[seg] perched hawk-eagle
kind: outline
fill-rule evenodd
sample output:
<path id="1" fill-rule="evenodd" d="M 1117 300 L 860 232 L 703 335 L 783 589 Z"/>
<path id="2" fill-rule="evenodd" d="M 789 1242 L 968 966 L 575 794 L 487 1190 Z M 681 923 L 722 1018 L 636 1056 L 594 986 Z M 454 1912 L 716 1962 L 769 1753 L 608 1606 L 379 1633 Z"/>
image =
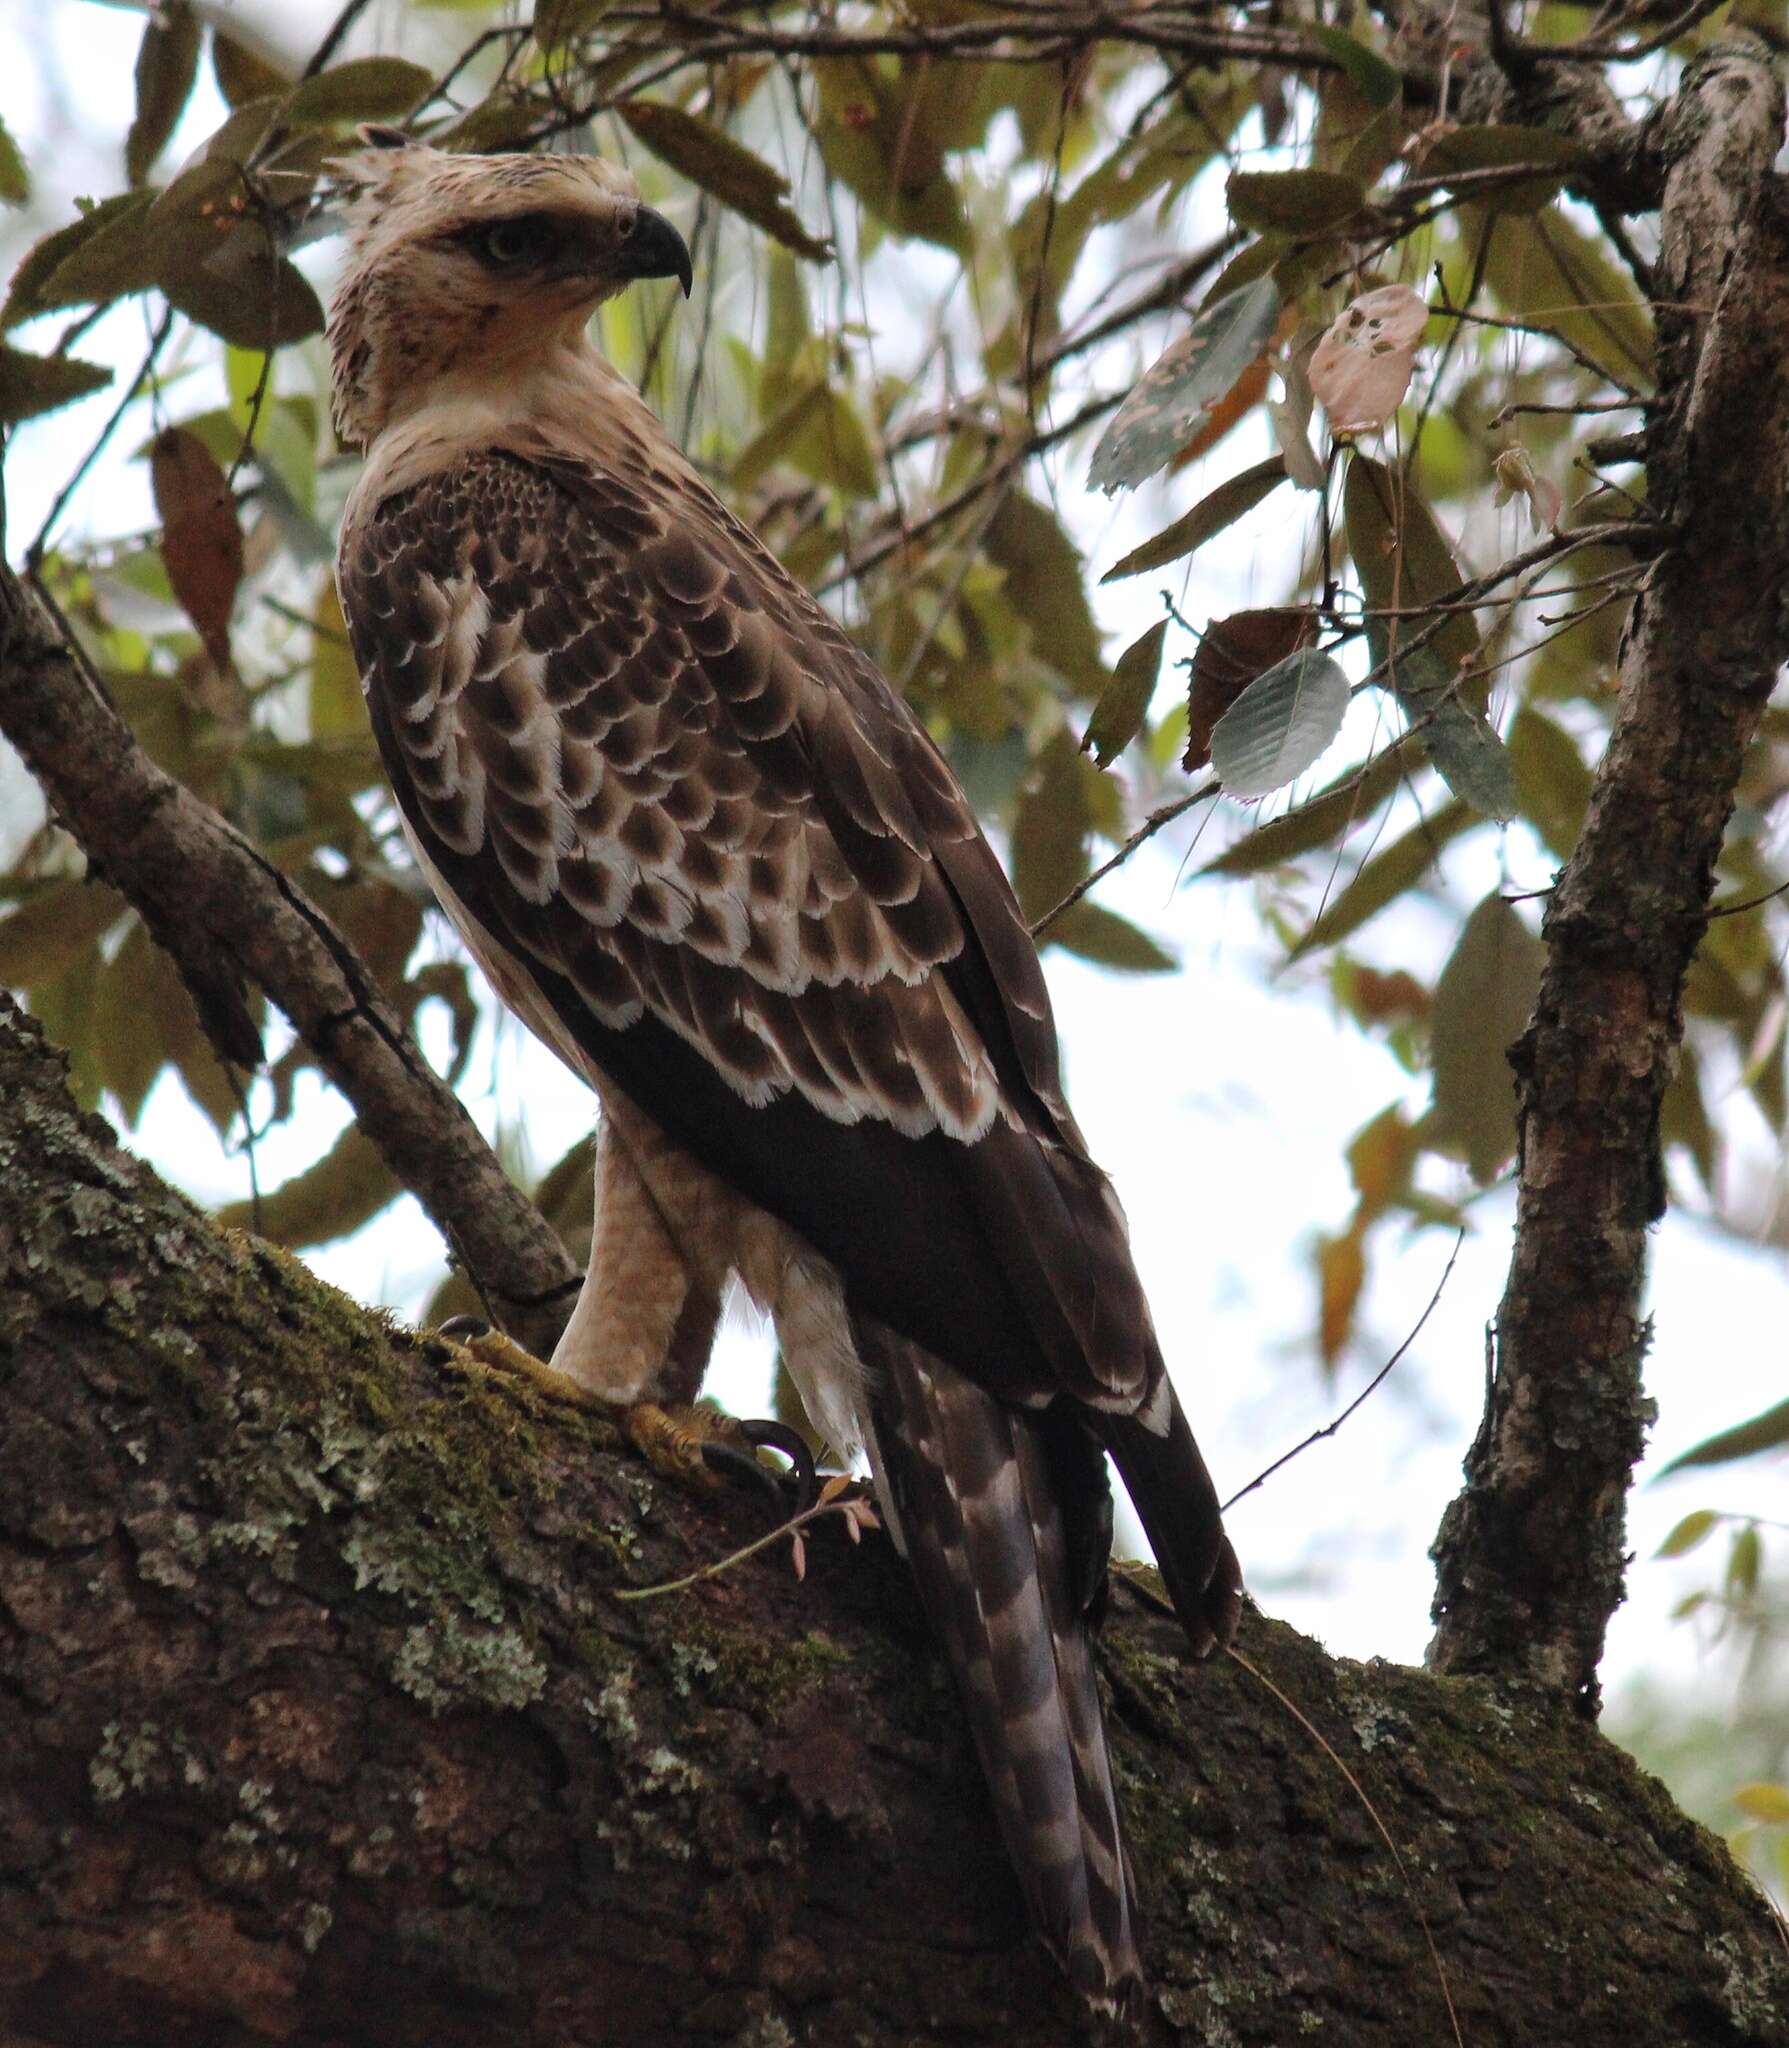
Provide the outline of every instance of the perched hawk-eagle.
<path id="1" fill-rule="evenodd" d="M 660 1419 L 694 1400 L 731 1273 L 769 1314 L 816 1426 L 842 1450 L 866 1445 L 881 1495 L 962 1689 L 1006 1843 L 1039 1932 L 1090 1999 L 1121 2005 L 1141 1984 L 1127 1868 L 1087 1637 L 1104 1588 L 1111 1524 L 1106 1452 L 1123 1473 L 1196 1651 L 1229 1637 L 1241 1592 L 1211 1483 L 1164 1369 L 1117 1202 L 1064 1104 L 1046 984 L 1013 895 L 943 755 L 860 648 L 717 499 L 585 333 L 593 307 L 638 278 L 690 277 L 686 245 L 620 169 L 586 157 L 450 156 L 379 131 L 343 166 L 352 244 L 330 322 L 338 430 L 368 453 L 341 530 L 339 586 L 376 733 L 411 842 L 444 905 L 501 996 L 602 1098 L 592 1267 L 552 1365 L 601 1400 Z"/>

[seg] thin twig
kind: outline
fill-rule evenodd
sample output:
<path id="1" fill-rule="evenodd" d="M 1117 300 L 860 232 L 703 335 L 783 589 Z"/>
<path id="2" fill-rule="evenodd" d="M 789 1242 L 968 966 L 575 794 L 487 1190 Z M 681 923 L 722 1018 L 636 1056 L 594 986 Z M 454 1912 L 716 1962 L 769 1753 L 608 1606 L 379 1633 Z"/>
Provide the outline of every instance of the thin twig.
<path id="1" fill-rule="evenodd" d="M 25 556 L 26 574 L 34 584 L 38 581 L 37 572 L 57 521 L 110 441 L 122 419 L 152 375 L 171 330 L 174 313 L 173 305 L 165 303 L 138 371 L 78 466 L 59 490 Z"/>
<path id="2" fill-rule="evenodd" d="M 1221 793 L 1221 783 L 1213 778 L 1193 791 L 1153 811 L 1108 860 L 1094 870 L 1029 928 L 1032 939 L 1039 939 L 1094 887 L 1130 858 L 1141 845 L 1198 803 Z"/>
<path id="3" fill-rule="evenodd" d="M 1340 1429 L 1374 1393 L 1409 1350 L 1439 1303 L 1453 1271 L 1466 1234 L 1463 1227 L 1457 1235 L 1442 1275 L 1425 1309 L 1406 1337 L 1363 1389 L 1332 1421 L 1307 1435 L 1303 1440 L 1276 1459 L 1242 1488 L 1222 1503 L 1221 1513 L 1227 1513 L 1244 1497 L 1263 1486 L 1266 1481 L 1315 1444 L 1336 1435 Z"/>

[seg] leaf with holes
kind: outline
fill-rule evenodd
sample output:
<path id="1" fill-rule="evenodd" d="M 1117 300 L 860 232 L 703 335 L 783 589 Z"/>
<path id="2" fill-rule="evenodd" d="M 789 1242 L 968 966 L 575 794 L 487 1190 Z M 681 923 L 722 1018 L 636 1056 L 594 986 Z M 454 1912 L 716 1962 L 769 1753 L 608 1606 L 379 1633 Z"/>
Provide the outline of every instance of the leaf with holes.
<path id="1" fill-rule="evenodd" d="M 1318 343 L 1307 368 L 1310 387 L 1337 436 L 1379 429 L 1395 414 L 1410 384 L 1417 350 L 1428 318 L 1428 306 L 1418 293 L 1403 285 L 1390 285 L 1361 294 L 1348 305 Z"/>
<path id="2" fill-rule="evenodd" d="M 1287 785 L 1314 764 L 1340 731 L 1350 700 L 1346 675 L 1329 656 L 1308 647 L 1281 661 L 1251 682 L 1216 722 L 1210 736 L 1211 763 L 1227 794 L 1236 797 L 1260 796 Z"/>
<path id="3" fill-rule="evenodd" d="M 1187 333 L 1161 356 L 1124 402 L 1102 436 L 1090 465 L 1089 484 L 1109 494 L 1141 483 L 1167 464 L 1207 411 L 1220 401 L 1260 354 L 1272 332 L 1280 310 L 1280 290 L 1270 275 L 1223 298 L 1201 313 Z"/>

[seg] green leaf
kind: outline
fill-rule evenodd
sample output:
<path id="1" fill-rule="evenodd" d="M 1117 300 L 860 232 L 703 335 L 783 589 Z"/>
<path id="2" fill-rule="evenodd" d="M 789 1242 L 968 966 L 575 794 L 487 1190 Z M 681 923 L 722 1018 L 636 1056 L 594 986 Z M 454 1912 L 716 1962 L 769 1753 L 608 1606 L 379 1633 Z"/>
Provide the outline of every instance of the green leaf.
<path id="1" fill-rule="evenodd" d="M 1185 744 L 1180 766 L 1189 770 L 1209 763 L 1211 735 L 1217 721 L 1254 680 L 1313 641 L 1316 629 L 1316 614 L 1306 606 L 1251 609 L 1212 620 L 1201 635 L 1190 668 L 1185 717 Z"/>
<path id="2" fill-rule="evenodd" d="M 148 288 L 154 281 L 154 254 L 144 233 L 142 218 L 155 195 L 147 191 L 118 195 L 100 203 L 83 216 L 34 245 L 15 274 L 0 323 L 8 327 L 45 312 L 88 303 L 97 303 Z"/>
<path id="3" fill-rule="evenodd" d="M 1226 186 L 1226 203 L 1233 222 L 1246 229 L 1303 237 L 1324 234 L 1351 219 L 1359 212 L 1365 197 L 1361 184 L 1336 172 L 1307 168 L 1281 172 L 1233 172 Z"/>
<path id="4" fill-rule="evenodd" d="M 297 124 L 328 124 L 399 118 L 415 109 L 433 87 L 433 75 L 428 67 L 392 56 L 374 56 L 346 61 L 299 83 L 285 104 L 285 118 Z"/>
<path id="5" fill-rule="evenodd" d="M 962 200 L 944 168 L 948 151 L 967 147 L 986 120 L 986 108 L 977 111 L 976 95 L 962 92 L 958 67 L 901 66 L 891 70 L 863 58 L 821 58 L 808 66 L 821 98 L 813 131 L 825 163 L 859 199 L 874 220 L 901 234 L 931 240 L 967 258 L 973 241 Z"/>
<path id="6" fill-rule="evenodd" d="M 1757 1781 L 1739 1786 L 1732 1795 L 1735 1806 L 1750 1819 L 1769 1825 L 1789 1825 L 1789 1786 L 1780 1783 Z"/>
<path id="7" fill-rule="evenodd" d="M 585 33 L 611 11 L 618 0 L 536 0 L 532 18 L 532 32 L 535 42 L 543 52 L 551 53 Z"/>
<path id="8" fill-rule="evenodd" d="M 1401 96 L 1402 80 L 1400 73 L 1380 55 L 1342 30 L 1324 25 L 1313 25 L 1304 30 L 1310 40 L 1332 57 L 1370 105 L 1382 109 L 1392 105 Z"/>
<path id="9" fill-rule="evenodd" d="M 196 75 L 201 38 L 199 22 L 186 0 L 164 0 L 164 4 L 148 16 L 138 53 L 135 76 L 136 106 L 125 149 L 126 172 L 131 186 L 140 186 L 168 141 L 191 94 Z"/>
<path id="10" fill-rule="evenodd" d="M 1464 180 L 1464 188 L 1486 212 L 1494 214 L 1532 214 L 1556 197 L 1565 172 L 1591 161 L 1591 152 L 1574 139 L 1552 131 L 1496 124 L 1469 125 L 1442 133 L 1426 152 L 1419 168 L 1423 176 L 1447 179 L 1449 172 Z M 1515 179 L 1506 185 L 1470 174 L 1511 170 L 1523 166 L 1558 167 L 1558 174 Z"/>
<path id="11" fill-rule="evenodd" d="M 1654 1555 L 1661 1559 L 1681 1557 L 1691 1553 L 1702 1543 L 1722 1519 L 1716 1510 L 1703 1509 L 1692 1512 L 1681 1519 L 1666 1536 Z"/>
<path id="12" fill-rule="evenodd" d="M 1363 770 L 1350 770 L 1303 804 L 1257 828 L 1196 871 L 1195 878 L 1248 876 L 1276 867 L 1327 844 L 1375 816 L 1407 774 L 1407 765 L 1396 751 L 1388 750 Z"/>
<path id="13" fill-rule="evenodd" d="M 1011 880 L 1027 921 L 1033 923 L 1055 907 L 1089 872 L 1088 836 L 1093 816 L 1087 779 L 1098 774 L 1081 756 L 1072 735 L 1063 731 L 1050 741 L 1039 758 L 1037 780 L 1022 796 L 1014 823 L 1011 842 Z"/>
<path id="14" fill-rule="evenodd" d="M 1126 649 L 1116 662 L 1113 678 L 1096 705 L 1081 744 L 1083 753 L 1091 749 L 1100 767 L 1107 767 L 1141 731 L 1157 684 L 1167 620 L 1158 621 Z"/>
<path id="15" fill-rule="evenodd" d="M 1685 1468 L 1725 1463 L 1777 1449 L 1789 1442 L 1789 1400 L 1785 1400 L 1743 1423 L 1717 1433 L 1674 1459 L 1662 1469 L 1667 1474 Z"/>
<path id="16" fill-rule="evenodd" d="M 0 202 L 13 205 L 22 205 L 28 201 L 30 194 L 30 181 L 27 166 L 16 142 L 4 123 L 0 121 Z"/>
<path id="17" fill-rule="evenodd" d="M 1529 1024 L 1540 984 L 1545 952 L 1513 907 L 1494 891 L 1472 911 L 1437 984 L 1431 1020 L 1431 1049 L 1436 1133 L 1463 1157 L 1481 1187 L 1494 1179 L 1515 1151 L 1514 1076 L 1506 1057 L 1508 1048 Z"/>
<path id="18" fill-rule="evenodd" d="M 1211 765 L 1228 795 L 1239 798 L 1264 795 L 1288 784 L 1311 767 L 1339 733 L 1351 697 L 1346 676 L 1332 657 L 1307 647 L 1276 664 L 1249 684 L 1216 722 L 1210 736 Z"/>
<path id="19" fill-rule="evenodd" d="M 1507 743 L 1523 816 L 1531 822 L 1551 852 L 1564 861 L 1573 853 L 1588 804 L 1592 778 L 1575 742 L 1556 722 L 1526 705 L 1512 722 Z"/>
<path id="20" fill-rule="evenodd" d="M 1503 309 L 1567 340 L 1600 364 L 1614 367 L 1628 383 L 1651 376 L 1653 345 L 1651 320 L 1628 272 L 1609 259 L 1601 245 L 1582 233 L 1556 205 L 1547 207 L 1521 224 L 1493 223 L 1485 261 L 1485 278 Z"/>
<path id="21" fill-rule="evenodd" d="M 1089 483 L 1109 494 L 1139 484 L 1167 464 L 1189 438 L 1201 415 L 1221 400 L 1261 352 L 1272 333 L 1280 308 L 1280 289 L 1269 276 L 1225 297 L 1198 316 L 1189 332 L 1166 351 L 1127 398 L 1099 441 L 1090 466 Z"/>
<path id="22" fill-rule="evenodd" d="M 1284 459 L 1276 454 L 1225 481 L 1174 522 L 1120 560 L 1100 581 L 1104 584 L 1160 568 L 1189 554 L 1257 506 L 1286 478 Z"/>
<path id="23" fill-rule="evenodd" d="M 1508 749 L 1483 713 L 1464 704 L 1456 697 L 1438 696 L 1418 736 L 1430 760 L 1452 791 L 1484 816 L 1505 824 L 1518 814 L 1520 803 L 1517 782 Z"/>
<path id="24" fill-rule="evenodd" d="M 71 357 L 43 357 L 0 344 L 0 427 L 8 427 L 52 410 L 110 384 L 113 374 L 109 369 Z"/>
<path id="25" fill-rule="evenodd" d="M 1762 1560 L 1762 1538 L 1757 1525 L 1749 1523 L 1735 1534 L 1731 1545 L 1725 1573 L 1725 1587 L 1729 1597 L 1748 1599 L 1756 1593 Z"/>
<path id="26" fill-rule="evenodd" d="M 1344 516 L 1350 551 L 1369 609 L 1409 609 L 1452 598 L 1464 580 L 1447 541 L 1409 478 L 1357 451 L 1350 458 L 1344 490 Z M 1436 636 L 1427 642 L 1449 681 L 1478 651 L 1479 635 L 1471 612 L 1450 615 Z M 1394 644 L 1411 639 L 1427 622 L 1403 617 L 1395 622 Z"/>
<path id="27" fill-rule="evenodd" d="M 1119 971 L 1134 973 L 1158 973 L 1175 971 L 1180 962 L 1147 933 L 1118 914 L 1084 898 L 1064 912 L 1046 931 L 1042 944 L 1059 946 L 1071 954 Z"/>
<path id="28" fill-rule="evenodd" d="M 639 99 L 622 99 L 612 109 L 651 152 L 698 187 L 796 253 L 812 260 L 826 260 L 832 253 L 830 241 L 810 235 L 785 201 L 790 188 L 786 177 L 726 133 L 676 105 Z"/>
<path id="29" fill-rule="evenodd" d="M 1347 937 L 1423 880 L 1443 847 L 1478 821 L 1467 805 L 1457 801 L 1446 804 L 1364 862 L 1344 887 L 1324 907 L 1314 922 L 1291 950 L 1294 958 Z"/>
<path id="30" fill-rule="evenodd" d="M 1088 602 L 1084 561 L 1053 510 L 1016 489 L 1003 499 L 982 540 L 983 553 L 1004 573 L 1004 593 L 1015 614 L 1029 628 L 1033 650 L 1083 698 L 1097 698 L 1106 690 L 1112 675 L 1103 653 L 1103 639 Z"/>
<path id="31" fill-rule="evenodd" d="M 292 82 L 290 74 L 280 68 L 263 48 L 239 34 L 227 32 L 214 24 L 211 51 L 212 70 L 222 98 L 232 110 L 257 99 L 285 94 Z"/>
<path id="32" fill-rule="evenodd" d="M 156 284 L 177 308 L 191 320 L 238 347 L 260 351 L 281 347 L 322 331 L 324 312 L 310 284 L 289 260 L 277 253 L 261 223 L 242 221 L 220 237 L 172 236 L 158 251 Z"/>
<path id="33" fill-rule="evenodd" d="M 0 922 L 0 988 L 30 991 L 61 977 L 116 924 L 127 908 L 122 898 L 107 886 L 72 880 L 36 885 Z"/>
<path id="34" fill-rule="evenodd" d="M 218 1210 L 217 1220 L 229 1228 L 256 1232 L 268 1241 L 296 1250 L 333 1242 L 353 1233 L 381 1212 L 403 1190 L 371 1141 L 350 1124 L 322 1157 L 259 1200 L 231 1203 Z"/>
<path id="35" fill-rule="evenodd" d="M 854 497 L 873 497 L 881 482 L 874 452 L 859 416 L 844 393 L 823 379 L 808 384 L 797 392 L 738 455 L 733 468 L 733 488 L 745 492 L 777 463 L 785 463 Z"/>

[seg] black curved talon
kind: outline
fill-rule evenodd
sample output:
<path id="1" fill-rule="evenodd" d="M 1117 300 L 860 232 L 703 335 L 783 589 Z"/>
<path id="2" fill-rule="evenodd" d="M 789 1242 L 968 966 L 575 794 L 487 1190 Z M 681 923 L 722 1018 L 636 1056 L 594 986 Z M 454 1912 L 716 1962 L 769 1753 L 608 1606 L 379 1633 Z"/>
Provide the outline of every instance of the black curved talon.
<path id="1" fill-rule="evenodd" d="M 475 1341 L 492 1334 L 492 1325 L 485 1318 L 472 1314 L 458 1314 L 437 1325 L 435 1335 L 459 1341 Z"/>
<path id="2" fill-rule="evenodd" d="M 808 1510 L 818 1495 L 818 1479 L 809 1446 L 793 1428 L 773 1420 L 738 1421 L 735 1428 L 748 1445 L 776 1450 L 789 1460 L 790 1471 L 784 1476 L 770 1472 L 751 1450 L 725 1441 L 705 1440 L 700 1448 L 704 1462 L 716 1473 L 769 1486 L 780 1511 L 792 1519 Z M 793 1505 L 788 1505 L 787 1490 L 792 1484 L 795 1494 Z"/>

